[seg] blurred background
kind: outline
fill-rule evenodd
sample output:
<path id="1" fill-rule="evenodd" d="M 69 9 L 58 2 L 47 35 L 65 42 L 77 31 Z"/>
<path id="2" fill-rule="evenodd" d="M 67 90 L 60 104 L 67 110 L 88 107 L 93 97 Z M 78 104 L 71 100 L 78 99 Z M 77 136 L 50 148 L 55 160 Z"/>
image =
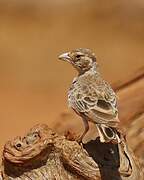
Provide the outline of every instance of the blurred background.
<path id="1" fill-rule="evenodd" d="M 113 0 L 109 1 L 105 0 L 52 0 L 54 1 L 46 0 L 0 0 L 0 148 L 9 139 L 24 132 L 37 123 L 47 123 L 51 128 L 58 121 L 60 115 L 65 116 L 65 112 L 69 112 L 67 105 L 67 92 L 68 88 L 77 72 L 69 64 L 58 61 L 58 55 L 63 52 L 76 48 L 81 47 L 91 48 L 96 53 L 103 77 L 111 83 L 124 79 L 129 75 L 135 72 L 144 65 L 144 0 Z"/>

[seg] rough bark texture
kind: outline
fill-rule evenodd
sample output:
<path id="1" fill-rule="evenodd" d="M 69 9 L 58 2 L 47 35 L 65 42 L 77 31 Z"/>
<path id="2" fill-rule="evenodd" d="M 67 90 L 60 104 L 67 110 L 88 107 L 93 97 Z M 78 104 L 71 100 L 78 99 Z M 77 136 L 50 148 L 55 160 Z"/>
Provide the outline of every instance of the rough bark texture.
<path id="1" fill-rule="evenodd" d="M 125 139 L 124 140 L 122 136 L 122 143 L 118 145 L 110 143 L 106 144 L 100 143 L 99 139 L 98 137 L 95 141 L 91 141 L 84 145 L 84 147 L 73 140 L 72 141 L 63 136 L 58 135 L 50 129 L 45 125 L 37 125 L 28 132 L 26 136 L 22 137 L 18 137 L 11 141 L 7 142 L 4 148 L 3 154 L 2 175 L 2 179 L 20 179 L 24 180 L 29 179 L 44 179 L 55 180 L 53 179 L 61 180 L 59 179 L 68 180 L 88 179 L 95 180 L 101 179 L 110 180 L 143 180 L 143 175 L 140 167 L 132 152 L 127 146 Z"/>
<path id="2" fill-rule="evenodd" d="M 101 179 L 104 180 L 144 180 L 144 140 L 143 136 L 144 132 L 144 98 L 143 94 L 144 86 L 144 79 L 143 72 L 140 72 L 139 75 L 133 76 L 119 85 L 121 86 L 116 85 L 119 101 L 120 118 L 122 126 L 126 128 L 126 139 L 122 132 L 121 137 L 122 142 L 118 145 L 110 143 L 100 143 L 98 136 L 95 140 L 90 140 L 86 144 L 80 145 L 75 141 L 75 137 L 71 133 L 66 135 L 67 137 L 58 135 L 45 125 L 38 125 L 34 127 L 23 137 L 18 137 L 13 140 L 6 143 L 3 152 L 1 171 L 1 175 L 0 179 L 31 179 L 68 180 L 88 179 L 93 180 Z M 60 127 L 63 132 L 67 129 L 66 125 Z M 130 148 L 130 146 L 139 159 L 139 163 Z M 56 127 L 58 127 L 57 123 Z"/>

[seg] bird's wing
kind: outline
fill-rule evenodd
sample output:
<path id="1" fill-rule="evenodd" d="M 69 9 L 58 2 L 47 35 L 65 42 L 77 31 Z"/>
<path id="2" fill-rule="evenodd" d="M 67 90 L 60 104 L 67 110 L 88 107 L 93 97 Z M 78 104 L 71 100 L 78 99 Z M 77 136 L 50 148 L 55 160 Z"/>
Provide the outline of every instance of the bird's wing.
<path id="1" fill-rule="evenodd" d="M 99 87 L 96 86 L 98 85 L 92 86 L 88 85 L 84 85 L 84 87 L 78 88 L 78 90 L 75 89 L 75 91 L 71 97 L 70 98 L 70 103 L 73 108 L 74 109 L 78 112 L 80 113 L 84 113 L 86 115 L 91 119 L 99 122 L 95 122 L 97 123 L 107 123 L 108 121 L 112 124 L 119 120 L 118 119 L 117 117 L 118 113 L 116 101 L 116 96 L 114 92 L 108 83 L 104 81 L 103 80 Z M 82 89 L 84 90 L 79 90 Z"/>

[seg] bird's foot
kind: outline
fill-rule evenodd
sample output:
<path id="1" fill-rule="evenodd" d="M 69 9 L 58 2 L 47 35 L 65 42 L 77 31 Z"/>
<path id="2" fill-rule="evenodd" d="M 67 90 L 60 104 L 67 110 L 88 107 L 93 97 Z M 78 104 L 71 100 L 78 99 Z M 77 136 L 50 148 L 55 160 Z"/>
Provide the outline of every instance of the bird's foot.
<path id="1" fill-rule="evenodd" d="M 74 141 L 75 141 L 77 137 L 75 133 L 70 130 L 69 130 L 65 132 L 64 136 L 65 136 L 67 140 Z"/>
<path id="2" fill-rule="evenodd" d="M 83 135 L 77 135 L 73 132 L 68 130 L 68 131 L 65 132 L 64 136 L 65 136 L 67 140 L 79 142 L 77 143 L 81 144 L 83 139 Z"/>
<path id="3" fill-rule="evenodd" d="M 75 138 L 76 139 L 74 140 L 80 144 L 84 142 L 82 142 L 83 138 L 83 135 L 79 135 Z"/>

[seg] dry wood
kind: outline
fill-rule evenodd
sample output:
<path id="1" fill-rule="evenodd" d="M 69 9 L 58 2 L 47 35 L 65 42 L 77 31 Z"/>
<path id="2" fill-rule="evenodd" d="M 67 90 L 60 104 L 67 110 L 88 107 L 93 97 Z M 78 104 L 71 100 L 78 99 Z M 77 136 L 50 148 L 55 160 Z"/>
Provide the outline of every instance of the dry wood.
<path id="1" fill-rule="evenodd" d="M 53 180 L 76 180 L 80 179 L 82 180 L 86 179 L 95 180 L 103 179 L 108 180 L 143 180 L 143 175 L 141 171 L 137 161 L 127 146 L 125 141 L 122 137 L 122 143 L 118 145 L 110 143 L 106 144 L 100 143 L 98 138 L 94 141 L 89 142 L 83 146 L 84 148 L 75 141 L 68 140 L 63 136 L 59 136 L 45 125 L 37 125 L 28 132 L 26 136 L 22 137 L 18 137 L 11 141 L 7 142 L 4 148 L 3 154 L 2 177 L 0 178 L 7 180 L 11 179 L 24 180 L 46 179 Z"/>

